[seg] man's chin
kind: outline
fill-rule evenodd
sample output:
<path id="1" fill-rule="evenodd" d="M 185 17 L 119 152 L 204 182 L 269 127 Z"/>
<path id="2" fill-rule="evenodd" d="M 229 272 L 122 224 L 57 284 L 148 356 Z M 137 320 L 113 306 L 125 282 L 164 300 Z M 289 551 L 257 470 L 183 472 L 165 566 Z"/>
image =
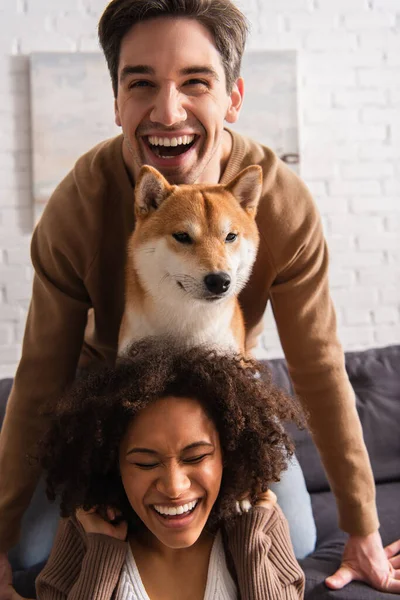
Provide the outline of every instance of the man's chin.
<path id="1" fill-rule="evenodd" d="M 177 165 L 173 166 L 167 165 L 163 166 L 157 161 L 151 161 L 149 160 L 142 163 L 153 167 L 159 171 L 171 185 L 180 185 L 184 184 L 188 185 L 195 184 L 202 171 L 201 166 L 185 165 Z"/>
<path id="2" fill-rule="evenodd" d="M 140 167 L 144 165 L 150 165 L 156 169 L 172 184 L 194 184 L 206 166 L 204 159 L 199 157 L 199 152 L 201 141 L 200 137 L 196 144 L 190 148 L 187 152 L 173 156 L 161 156 L 154 152 L 144 141 L 139 141 L 139 146 L 138 150 L 136 164 Z"/>

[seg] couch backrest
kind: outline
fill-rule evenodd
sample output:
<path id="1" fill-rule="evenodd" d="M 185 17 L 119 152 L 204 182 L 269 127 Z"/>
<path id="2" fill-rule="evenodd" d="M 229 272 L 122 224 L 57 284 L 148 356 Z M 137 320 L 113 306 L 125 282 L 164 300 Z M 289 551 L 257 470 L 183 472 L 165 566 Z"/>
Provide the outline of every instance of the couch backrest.
<path id="1" fill-rule="evenodd" d="M 4 418 L 4 416 L 7 402 L 12 385 L 13 381 L 12 378 L 0 379 L 0 429 Z"/>
<path id="2" fill-rule="evenodd" d="M 357 399 L 357 408 L 363 428 L 364 437 L 369 454 L 376 482 L 400 481 L 400 345 L 346 353 L 346 368 Z M 329 486 L 319 456 L 308 432 L 289 427 L 296 441 L 296 453 L 303 470 L 309 491 L 314 492 L 329 490 Z M 283 359 L 269 361 L 274 381 L 286 390 L 293 394 L 293 388 L 289 378 L 285 362 Z"/>

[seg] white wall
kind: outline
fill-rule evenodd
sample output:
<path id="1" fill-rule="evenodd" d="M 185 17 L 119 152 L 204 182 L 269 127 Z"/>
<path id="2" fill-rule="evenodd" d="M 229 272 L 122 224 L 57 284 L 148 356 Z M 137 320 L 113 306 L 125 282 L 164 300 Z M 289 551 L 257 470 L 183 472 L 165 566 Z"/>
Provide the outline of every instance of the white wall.
<path id="1" fill-rule="evenodd" d="M 249 48 L 262 49 L 298 49 L 300 54 L 299 73 L 302 173 L 320 207 L 331 254 L 331 286 L 338 313 L 341 338 L 346 349 L 355 349 L 400 342 L 400 0 L 240 0 L 239 4 L 252 22 L 253 28 Z M 96 24 L 106 4 L 103 0 L 0 0 L 0 376 L 12 375 L 18 360 L 31 286 L 31 271 L 29 259 L 29 241 L 32 230 L 28 55 L 34 51 L 97 51 Z M 263 355 L 273 356 L 280 353 L 279 344 L 269 321 L 263 342 Z"/>

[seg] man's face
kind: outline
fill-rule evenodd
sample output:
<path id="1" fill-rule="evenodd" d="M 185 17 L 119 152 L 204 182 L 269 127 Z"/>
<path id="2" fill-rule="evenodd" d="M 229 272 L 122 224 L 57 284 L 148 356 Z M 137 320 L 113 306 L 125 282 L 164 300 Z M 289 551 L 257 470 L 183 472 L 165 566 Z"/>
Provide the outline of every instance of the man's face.
<path id="1" fill-rule="evenodd" d="M 128 165 L 136 179 L 141 166 L 147 164 L 156 168 L 172 183 L 217 182 L 219 177 L 222 163 L 226 158 L 227 142 L 223 128 L 224 120 L 231 123 L 236 121 L 242 100 L 242 84 L 240 79 L 229 95 L 226 89 L 226 80 L 221 58 L 215 46 L 212 35 L 197 21 L 184 18 L 158 18 L 134 25 L 124 38 L 121 45 L 118 72 L 118 93 L 115 102 L 116 124 L 122 127 L 126 146 L 124 156 L 128 158 Z"/>

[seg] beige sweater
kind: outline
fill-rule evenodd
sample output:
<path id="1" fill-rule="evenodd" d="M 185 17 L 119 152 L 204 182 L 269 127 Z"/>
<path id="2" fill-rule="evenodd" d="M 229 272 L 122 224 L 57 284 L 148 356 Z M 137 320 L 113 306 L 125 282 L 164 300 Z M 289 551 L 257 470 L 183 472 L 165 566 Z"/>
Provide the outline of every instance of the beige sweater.
<path id="1" fill-rule="evenodd" d="M 231 521 L 223 527 L 224 547 L 232 577 L 237 582 L 240 600 L 301 600 L 304 596 L 304 576 L 294 556 L 286 520 L 278 506 L 271 509 L 257 507 Z M 126 557 L 127 543 L 99 534 L 86 535 L 81 525 L 74 518 L 61 521 L 50 557 L 44 569 L 36 580 L 37 600 L 110 600 L 117 587 L 122 568 Z"/>
<path id="2" fill-rule="evenodd" d="M 32 452 L 45 426 L 40 410 L 46 402 L 52 402 L 74 378 L 79 359 L 82 367 L 95 359 L 112 364 L 115 359 L 119 326 L 123 309 L 124 267 L 127 239 L 134 226 L 134 192 L 122 159 L 122 135 L 100 144 L 78 160 L 73 170 L 56 189 L 33 235 L 32 256 L 35 272 L 33 291 L 24 340 L 22 358 L 16 376 L 0 438 L 0 550 L 9 549 L 18 538 L 20 522 L 36 484 L 40 472 L 26 461 L 27 454 Z M 341 527 L 351 534 L 368 534 L 377 528 L 374 482 L 355 406 L 355 399 L 345 371 L 343 352 L 337 338 L 335 315 L 328 289 L 328 255 L 319 216 L 307 188 L 269 149 L 233 133 L 233 145 L 231 155 L 221 180 L 224 184 L 250 163 L 262 165 L 264 175 L 263 191 L 257 217 L 261 240 L 252 276 L 240 298 L 246 322 L 248 347 L 252 347 L 269 299 L 272 304 L 282 344 L 296 391 L 310 415 L 310 425 L 338 505 Z"/>

